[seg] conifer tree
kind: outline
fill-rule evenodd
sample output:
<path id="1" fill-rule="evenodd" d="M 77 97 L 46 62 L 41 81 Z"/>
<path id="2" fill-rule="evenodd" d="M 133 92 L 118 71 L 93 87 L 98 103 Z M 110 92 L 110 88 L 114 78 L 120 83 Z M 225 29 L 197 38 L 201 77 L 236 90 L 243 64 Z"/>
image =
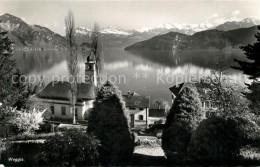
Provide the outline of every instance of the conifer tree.
<path id="1" fill-rule="evenodd" d="M 14 59 L 13 61 L 12 58 L 12 54 L 13 56 L 12 49 L 12 43 L 9 39 L 6 32 L 4 30 L 0 29 L 0 102 L 4 104 L 5 105 L 13 105 L 17 98 L 15 95 L 14 89 L 12 81 L 13 74 L 16 72 Z"/>
<path id="2" fill-rule="evenodd" d="M 235 59 L 234 61 L 238 63 L 240 67 L 232 67 L 235 69 L 243 71 L 243 73 L 249 76 L 249 79 L 251 79 L 254 81 L 250 84 L 246 84 L 249 90 L 250 91 L 245 93 L 246 98 L 251 102 L 250 107 L 250 108 L 255 114 L 260 115 L 260 108 L 259 110 L 260 102 L 260 80 L 259 82 L 260 74 L 260 32 L 256 32 L 258 33 L 255 36 L 255 37 L 257 41 L 253 44 L 249 44 L 246 46 L 242 46 L 241 48 L 244 52 L 246 56 L 249 61 L 242 61 Z M 260 26 L 258 26 L 258 30 L 260 30 Z"/>
<path id="3" fill-rule="evenodd" d="M 121 92 L 111 83 L 107 81 L 100 89 L 95 100 L 93 110 L 90 112 L 88 126 L 88 132 L 93 133 L 100 140 L 101 144 L 99 148 L 99 152 L 102 165 L 126 165 L 131 159 L 133 153 L 134 147 L 134 141 L 130 133 L 128 123 L 128 118 L 127 120 L 128 114 L 125 105 L 122 99 Z"/>
<path id="4" fill-rule="evenodd" d="M 250 62 L 246 61 L 242 61 L 235 59 L 234 61 L 238 63 L 241 66 L 239 67 L 234 67 L 232 68 L 237 69 L 243 71 L 243 73 L 249 76 L 249 80 L 250 79 L 256 80 L 260 78 L 260 32 L 256 32 L 258 33 L 255 35 L 257 41 L 253 44 L 249 44 L 246 46 L 239 47 L 244 51 L 244 52 L 248 60 L 249 58 Z M 260 26 L 258 26 L 258 30 L 260 30 Z"/>
<path id="5" fill-rule="evenodd" d="M 163 131 L 162 138 L 162 147 L 166 155 L 170 159 L 174 153 L 177 156 L 179 160 L 185 157 L 188 146 L 191 136 L 193 132 L 199 124 L 201 120 L 205 117 L 205 112 L 202 108 L 202 104 L 200 99 L 196 88 L 190 84 L 190 85 L 185 86 L 177 96 L 171 109 L 167 117 L 165 127 Z"/>

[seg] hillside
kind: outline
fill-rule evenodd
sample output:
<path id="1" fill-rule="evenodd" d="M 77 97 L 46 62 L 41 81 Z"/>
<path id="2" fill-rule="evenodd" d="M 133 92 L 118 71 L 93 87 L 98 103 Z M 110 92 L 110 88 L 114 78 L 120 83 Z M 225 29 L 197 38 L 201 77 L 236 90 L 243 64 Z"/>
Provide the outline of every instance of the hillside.
<path id="1" fill-rule="evenodd" d="M 246 44 L 255 42 L 254 34 L 257 32 L 257 25 L 252 27 L 233 30 L 227 31 L 215 30 L 209 30 L 198 32 L 190 36 L 183 34 L 171 32 L 163 35 L 159 35 L 147 40 L 140 42 L 136 43 L 125 48 L 125 50 L 133 51 L 148 50 L 168 50 L 177 48 L 181 50 L 212 50 L 230 48 L 237 48 L 241 45 L 246 45 Z"/>
<path id="2" fill-rule="evenodd" d="M 23 47 L 36 48 L 46 49 L 53 48 L 60 48 L 65 46 L 66 42 L 65 38 L 58 34 L 45 27 L 44 27 L 37 25 L 29 25 L 21 19 L 12 15 L 8 14 L 3 14 L 5 15 L 0 16 L 0 28 L 5 30 L 8 31 L 9 38 L 15 43 L 15 47 L 18 48 L 25 48 Z"/>
<path id="3" fill-rule="evenodd" d="M 175 32 L 170 32 L 168 33 L 163 35 L 159 35 L 147 40 L 139 42 L 130 46 L 126 47 L 125 50 L 169 50 L 176 47 L 185 47 L 186 40 L 189 38 L 189 35 L 187 35 Z"/>

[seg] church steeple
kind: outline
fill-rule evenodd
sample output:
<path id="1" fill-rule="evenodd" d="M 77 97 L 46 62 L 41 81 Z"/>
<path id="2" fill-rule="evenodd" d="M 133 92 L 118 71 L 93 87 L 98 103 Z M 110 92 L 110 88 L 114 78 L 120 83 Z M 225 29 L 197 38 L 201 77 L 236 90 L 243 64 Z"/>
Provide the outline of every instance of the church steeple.
<path id="1" fill-rule="evenodd" d="M 88 83 L 92 84 L 96 86 L 97 86 L 97 79 L 96 64 L 95 56 L 92 52 L 87 58 L 87 62 L 85 64 L 85 82 Z"/>

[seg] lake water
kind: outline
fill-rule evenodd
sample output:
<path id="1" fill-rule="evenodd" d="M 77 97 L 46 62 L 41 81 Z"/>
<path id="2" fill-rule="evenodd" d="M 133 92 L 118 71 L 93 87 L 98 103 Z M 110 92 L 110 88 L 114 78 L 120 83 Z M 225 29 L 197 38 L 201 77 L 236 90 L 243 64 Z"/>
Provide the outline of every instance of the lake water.
<path id="1" fill-rule="evenodd" d="M 169 88 L 178 83 L 188 80 L 192 77 L 192 80 L 197 80 L 203 76 L 209 75 L 211 70 L 217 66 L 217 63 L 221 62 L 220 64 L 228 68 L 232 65 L 235 65 L 233 60 L 234 58 L 243 59 L 244 57 L 242 52 L 238 51 L 171 51 L 148 51 L 141 53 L 133 53 L 125 51 L 121 48 L 104 48 L 103 52 L 105 61 L 103 71 L 104 75 L 114 81 L 121 91 L 125 94 L 129 91 L 133 91 L 143 95 L 150 95 L 152 99 L 158 98 L 162 98 L 170 102 L 171 98 L 171 94 Z M 16 58 L 18 68 L 25 74 L 29 76 L 39 76 L 43 75 L 46 85 L 58 76 L 65 76 L 68 74 L 65 51 L 29 51 L 25 52 L 16 52 L 14 57 Z M 230 77 L 237 83 L 242 84 L 247 81 L 246 77 L 239 71 L 228 69 L 227 72 Z M 87 51 L 80 51 L 78 60 L 79 60 L 80 75 L 84 75 L 85 66 L 86 58 L 88 54 Z"/>

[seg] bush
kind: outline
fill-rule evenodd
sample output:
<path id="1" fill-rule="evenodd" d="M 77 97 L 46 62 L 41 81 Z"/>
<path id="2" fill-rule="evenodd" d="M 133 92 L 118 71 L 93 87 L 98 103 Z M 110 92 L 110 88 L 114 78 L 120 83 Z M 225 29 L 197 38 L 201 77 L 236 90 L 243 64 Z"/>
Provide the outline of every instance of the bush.
<path id="1" fill-rule="evenodd" d="M 108 82 L 103 85 L 99 91 L 95 100 L 93 110 L 90 112 L 88 126 L 88 131 L 92 133 L 97 136 L 97 137 L 101 142 L 101 147 L 99 147 L 100 158 L 102 161 L 102 165 L 126 165 L 131 160 L 134 149 L 134 140 L 129 130 L 129 125 L 127 117 L 128 115 L 124 102 L 123 103 L 121 93 L 112 83 Z"/>
<path id="2" fill-rule="evenodd" d="M 202 108 L 198 93 L 195 87 L 191 85 L 186 85 L 176 98 L 172 107 L 167 117 L 165 127 L 162 136 L 162 147 L 168 159 L 173 158 L 172 155 L 177 155 L 179 159 L 185 157 L 190 139 L 191 135 L 198 125 L 201 120 L 205 117 L 205 112 Z"/>
<path id="3" fill-rule="evenodd" d="M 252 143 L 259 142 L 259 127 L 253 122 L 248 119 L 238 117 L 232 118 L 210 117 L 209 119 L 203 120 L 195 132 L 192 136 L 190 144 L 188 153 L 191 159 L 200 161 L 205 162 L 207 161 L 211 163 L 214 162 L 227 162 L 227 161 L 231 162 L 240 158 L 239 154 L 242 147 Z"/>
<path id="4" fill-rule="evenodd" d="M 98 165 L 99 157 L 98 151 L 97 149 L 100 143 L 93 135 L 88 134 L 84 132 L 81 132 L 75 129 L 71 130 L 68 130 L 63 133 L 59 133 L 52 137 L 46 140 L 41 149 L 41 153 L 38 154 L 38 159 L 40 163 L 40 165 L 63 166 L 72 166 L 70 165 L 83 166 Z"/>
<path id="5" fill-rule="evenodd" d="M 255 144 L 260 142 L 260 129 L 259 125 L 258 125 L 253 121 L 248 118 L 236 117 L 234 118 L 230 118 L 231 120 L 235 122 L 237 133 L 238 131 L 239 137 L 239 142 L 240 146 L 251 145 L 251 144 Z"/>

